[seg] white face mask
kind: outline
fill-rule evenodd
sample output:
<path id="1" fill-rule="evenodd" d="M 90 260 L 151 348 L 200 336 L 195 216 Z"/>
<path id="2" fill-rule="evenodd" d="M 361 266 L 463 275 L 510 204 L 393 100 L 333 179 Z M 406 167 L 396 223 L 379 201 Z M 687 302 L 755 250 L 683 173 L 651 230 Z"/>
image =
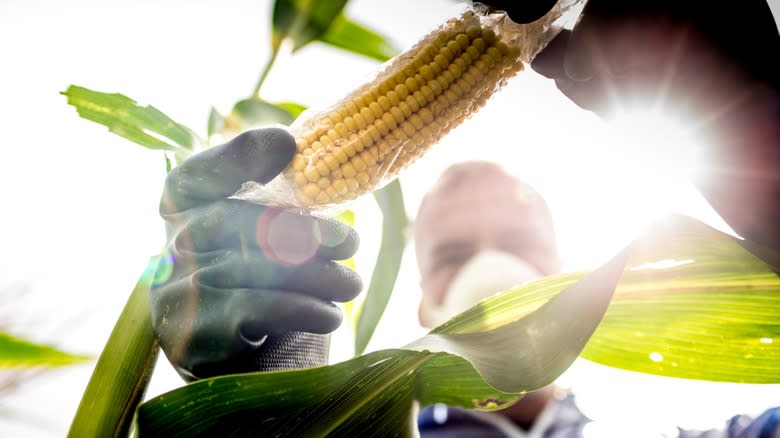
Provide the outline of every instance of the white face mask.
<path id="1" fill-rule="evenodd" d="M 504 252 L 490 249 L 481 251 L 468 260 L 461 268 L 453 279 L 441 305 L 428 308 L 429 322 L 434 327 L 439 326 L 456 315 L 470 308 L 479 302 L 496 294 L 531 281 L 544 277 L 536 268 L 517 256 Z"/>

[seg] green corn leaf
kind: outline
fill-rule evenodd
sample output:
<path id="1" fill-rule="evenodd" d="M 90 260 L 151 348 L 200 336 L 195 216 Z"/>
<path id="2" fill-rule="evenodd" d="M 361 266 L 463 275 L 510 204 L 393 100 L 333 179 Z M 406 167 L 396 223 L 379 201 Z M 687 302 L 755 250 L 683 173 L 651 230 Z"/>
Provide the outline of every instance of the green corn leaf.
<path id="1" fill-rule="evenodd" d="M 346 209 L 338 214 L 335 218 L 336 219 L 350 226 L 351 227 L 355 227 L 355 215 L 354 211 L 350 209 Z M 350 257 L 349 259 L 337 261 L 341 264 L 353 270 L 357 269 L 356 268 L 355 261 L 354 257 Z"/>
<path id="2" fill-rule="evenodd" d="M 335 18 L 328 29 L 319 39 L 324 43 L 358 54 L 383 62 L 388 60 L 400 52 L 399 50 L 390 43 L 387 38 L 351 20 L 342 13 Z"/>
<path id="3" fill-rule="evenodd" d="M 534 282 L 485 300 L 402 349 L 377 351 L 336 365 L 285 372 L 247 374 L 208 379 L 162 395 L 141 406 L 138 417 L 140 436 L 206 436 L 214 434 L 259 434 L 265 436 L 355 436 L 367 430 L 389 436 L 413 436 L 415 426 L 412 411 L 413 399 L 425 405 L 437 402 L 489 410 L 505 407 L 527 391 L 545 386 L 566 369 L 578 355 L 612 366 L 670 376 L 735 382 L 780 383 L 780 333 L 776 321 L 780 320 L 780 279 L 765 262 L 743 249 L 741 242 L 690 219 L 676 217 L 651 230 L 602 267 L 592 272 L 564 274 Z"/>
<path id="4" fill-rule="evenodd" d="M 128 97 L 117 93 L 105 93 L 92 90 L 80 86 L 70 85 L 67 90 L 60 93 L 66 96 L 68 103 L 76 108 L 80 117 L 106 126 L 110 132 L 123 137 L 147 148 L 173 151 L 188 150 L 196 149 L 204 143 L 191 129 L 175 122 L 157 109 L 152 106 L 141 106 Z"/>
<path id="5" fill-rule="evenodd" d="M 274 4 L 272 22 L 272 47 L 276 52 L 284 39 L 291 39 L 293 43 L 293 50 L 297 50 L 312 41 L 319 39 L 328 29 L 333 21 L 341 12 L 348 0 L 276 0 Z"/>
<path id="6" fill-rule="evenodd" d="M 766 248 L 753 254 L 746 249 L 743 243 L 691 221 L 679 221 L 657 227 L 652 238 L 666 240 L 667 252 L 656 257 L 661 263 L 632 266 L 625 272 L 603 322 L 582 354 L 584 358 L 614 367 L 672 377 L 742 383 L 780 383 L 780 277 L 756 257 L 773 252 Z M 657 249 L 649 240 L 639 240 L 636 246 L 646 260 Z M 756 244 L 747 244 L 756 250 Z"/>
<path id="7" fill-rule="evenodd" d="M 307 106 L 292 102 L 279 102 L 274 105 L 285 110 L 295 118 L 297 118 L 301 113 L 307 109 Z"/>
<path id="8" fill-rule="evenodd" d="M 207 137 L 210 142 L 213 136 L 222 132 L 224 127 L 225 119 L 213 106 L 210 109 L 207 124 Z"/>
<path id="9" fill-rule="evenodd" d="M 174 166 L 173 165 L 173 161 L 170 156 L 167 155 L 169 154 L 164 154 L 164 155 L 166 174 L 170 172 Z"/>
<path id="10" fill-rule="evenodd" d="M 382 238 L 379 251 L 365 298 L 358 314 L 357 329 L 355 339 L 355 355 L 359 355 L 364 352 L 389 301 L 400 267 L 406 242 L 406 230 L 408 223 L 400 181 L 396 179 L 381 189 L 374 192 L 374 196 L 383 214 L 382 233 Z"/>
<path id="11" fill-rule="evenodd" d="M 68 437 L 122 437 L 127 436 L 133 421 L 135 412 L 145 393 L 159 350 L 153 331 L 149 306 L 149 291 L 154 281 L 161 275 L 165 275 L 165 268 L 168 264 L 162 264 L 162 269 L 157 269 L 159 258 L 155 257 L 150 260 L 147 268 L 137 282 L 99 358 L 70 427 Z"/>
<path id="12" fill-rule="evenodd" d="M 343 310 L 346 321 L 350 321 L 351 327 L 356 328 L 357 324 L 357 308 L 359 310 L 358 297 L 343 304 Z M 337 215 L 335 218 L 340 221 L 352 227 L 355 227 L 355 214 L 353 210 L 347 209 Z M 356 270 L 356 265 L 354 256 L 346 260 L 337 261 L 341 264 L 353 270 Z"/>
<path id="13" fill-rule="evenodd" d="M 19 367 L 56 367 L 70 365 L 87 361 L 91 359 L 87 356 L 68 353 L 49 345 L 35 343 L 12 335 L 7 333 L 0 332 L 0 368 Z"/>
<path id="14" fill-rule="evenodd" d="M 236 102 L 228 116 L 224 119 L 222 127 L 222 132 L 228 139 L 250 129 L 266 127 L 279 124 L 287 126 L 296 118 L 286 109 L 269 102 L 257 99 L 246 99 Z"/>

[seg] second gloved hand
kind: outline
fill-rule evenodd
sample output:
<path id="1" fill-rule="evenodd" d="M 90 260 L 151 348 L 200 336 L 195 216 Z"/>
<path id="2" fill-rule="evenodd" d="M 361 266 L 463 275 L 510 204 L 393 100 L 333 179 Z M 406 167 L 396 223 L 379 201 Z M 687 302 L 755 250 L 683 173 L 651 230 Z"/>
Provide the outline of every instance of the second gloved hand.
<path id="1" fill-rule="evenodd" d="M 245 132 L 224 145 L 214 147 L 192 157 L 173 170 L 167 178 L 160 209 L 167 226 L 168 244 L 166 254 L 150 296 L 153 326 L 160 345 L 179 373 L 188 380 L 233 373 L 297 368 L 326 364 L 330 333 L 340 325 L 343 314 L 333 302 L 349 301 L 358 294 L 362 286 L 358 274 L 333 261 L 348 258 L 357 251 L 358 237 L 354 230 L 339 221 L 315 217 L 296 210 L 276 208 L 228 198 L 247 180 L 268 183 L 288 165 L 295 151 L 294 139 L 282 129 L 264 129 Z M 166 278 L 158 278 L 167 270 Z"/>

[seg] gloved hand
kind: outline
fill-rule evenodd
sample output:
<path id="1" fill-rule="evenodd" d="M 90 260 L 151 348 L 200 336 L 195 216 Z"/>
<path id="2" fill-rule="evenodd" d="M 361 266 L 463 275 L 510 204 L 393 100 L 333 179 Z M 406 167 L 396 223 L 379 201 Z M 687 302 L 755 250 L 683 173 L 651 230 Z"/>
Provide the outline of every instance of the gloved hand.
<path id="1" fill-rule="evenodd" d="M 349 301 L 361 291 L 361 282 L 356 273 L 333 261 L 350 257 L 357 250 L 358 237 L 354 230 L 339 221 L 315 217 L 299 211 L 264 206 L 228 198 L 247 180 L 267 183 L 286 167 L 295 152 L 295 141 L 285 130 L 272 128 L 245 132 L 227 143 L 201 152 L 172 170 L 166 180 L 160 211 L 166 223 L 168 241 L 166 258 L 172 273 L 153 287 L 150 296 L 153 327 L 162 349 L 180 374 L 187 380 L 231 373 L 298 368 L 326 364 L 330 333 L 338 327 L 342 319 L 341 311 L 332 301 Z"/>
<path id="2" fill-rule="evenodd" d="M 541 74 L 555 80 L 560 90 L 580 106 L 599 112 L 607 110 L 606 106 L 625 94 L 648 93 L 648 87 L 654 90 L 661 86 L 672 86 L 707 85 L 691 81 L 709 81 L 726 74 L 741 74 L 752 80 L 777 80 L 778 64 L 769 58 L 780 50 L 780 38 L 770 9 L 765 1 L 731 2 L 660 0 L 589 0 L 574 31 L 564 31 L 534 59 L 532 67 Z"/>
<path id="3" fill-rule="evenodd" d="M 560 91 L 579 106 L 608 118 L 626 109 L 652 109 L 685 114 L 685 123 L 706 139 L 697 174 L 691 178 L 709 202 L 735 231 L 745 238 L 780 249 L 780 147 L 780 63 L 776 61 L 780 48 L 780 36 L 767 1 L 651 0 L 589 0 L 573 31 L 563 31 L 534 59 L 532 69 L 555 81 Z M 518 8 L 526 3 L 517 0 Z"/>

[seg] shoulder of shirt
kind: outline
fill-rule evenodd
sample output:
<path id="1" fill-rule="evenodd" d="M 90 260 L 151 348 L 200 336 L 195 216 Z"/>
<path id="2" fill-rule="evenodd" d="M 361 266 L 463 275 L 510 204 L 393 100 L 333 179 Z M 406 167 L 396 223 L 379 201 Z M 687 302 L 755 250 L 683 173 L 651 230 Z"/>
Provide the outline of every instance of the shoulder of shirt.
<path id="1" fill-rule="evenodd" d="M 772 438 L 780 436 L 780 406 L 766 410 L 755 419 L 745 415 L 737 415 L 731 418 L 723 429 L 714 429 L 706 431 L 688 430 L 681 429 L 677 438 Z"/>
<path id="2" fill-rule="evenodd" d="M 533 427 L 528 431 L 523 430 L 504 417 L 494 412 L 464 409 L 437 404 L 422 409 L 418 418 L 418 425 L 422 438 L 429 434 L 436 435 L 452 429 L 464 428 L 477 429 L 499 433 L 505 437 L 516 438 L 530 438 L 554 436 L 559 437 L 570 437 L 579 436 L 585 424 L 590 421 L 576 406 L 573 395 L 566 393 L 563 397 L 553 400 L 545 406 Z"/>

